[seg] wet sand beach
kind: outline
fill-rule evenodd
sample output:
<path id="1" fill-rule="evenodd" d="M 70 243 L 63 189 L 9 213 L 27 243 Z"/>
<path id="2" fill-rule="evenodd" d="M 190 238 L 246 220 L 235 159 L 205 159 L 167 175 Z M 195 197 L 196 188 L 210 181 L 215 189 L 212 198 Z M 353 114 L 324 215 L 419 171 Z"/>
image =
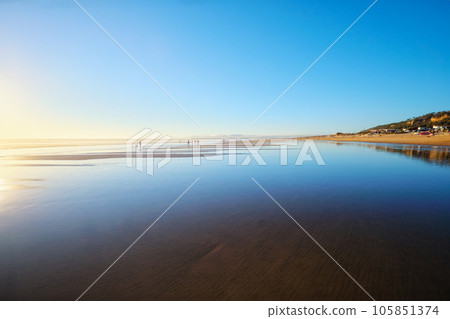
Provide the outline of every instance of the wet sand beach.
<path id="1" fill-rule="evenodd" d="M 413 133 L 407 133 L 403 134 L 393 134 L 371 135 L 344 135 L 338 136 L 334 135 L 326 136 L 314 136 L 309 138 L 316 140 L 342 141 L 347 142 L 356 142 L 379 143 L 405 144 L 422 145 L 450 146 L 450 133 L 440 133 L 436 135 L 432 136 L 426 136 L 416 135 Z M 298 139 L 304 139 L 303 137 Z"/>
<path id="2" fill-rule="evenodd" d="M 95 152 L 84 149 L 52 151 L 39 150 L 30 154 L 14 153 L 15 158 L 0 158 L 0 283 L 0 300 L 76 300 L 135 239 L 198 177 L 198 182 L 90 289 L 82 296 L 81 300 L 372 300 L 446 300 L 450 295 L 450 243 L 448 207 L 449 165 L 449 148 L 441 147 L 360 143 L 317 142 L 327 166 L 318 166 L 311 163 L 298 167 L 292 165 L 280 166 L 277 152 L 267 146 L 261 151 L 269 165 L 227 166 L 227 162 L 203 161 L 201 166 L 193 167 L 183 148 L 169 165 L 151 177 L 126 166 L 123 160 L 117 161 L 117 148 L 111 149 L 112 157 L 101 147 Z M 252 178 L 258 181 L 339 264 L 335 263 L 310 237 L 253 182 Z M 238 164 L 247 155 L 238 154 Z M 82 156 L 80 166 L 73 156 Z M 86 154 L 102 156 L 85 158 Z M 341 266 L 355 279 L 349 278 Z"/>

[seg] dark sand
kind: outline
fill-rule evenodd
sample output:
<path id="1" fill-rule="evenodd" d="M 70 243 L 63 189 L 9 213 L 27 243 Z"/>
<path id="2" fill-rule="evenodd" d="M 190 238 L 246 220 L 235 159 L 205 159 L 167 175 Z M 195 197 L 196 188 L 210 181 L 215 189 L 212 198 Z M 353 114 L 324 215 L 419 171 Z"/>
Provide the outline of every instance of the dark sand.
<path id="1" fill-rule="evenodd" d="M 201 184 L 159 221 L 82 299 L 87 300 L 371 300 L 287 215 L 256 187 L 243 194 L 231 191 L 221 197 L 221 204 L 217 206 L 214 199 L 205 197 L 206 189 Z M 287 202 L 281 199 L 287 209 L 376 300 L 446 300 L 450 295 L 450 270 L 448 266 L 450 255 L 448 231 L 444 225 L 432 234 L 423 232 L 422 228 L 435 223 L 436 215 L 430 214 L 425 221 L 397 216 L 389 211 L 384 215 L 366 208 L 342 211 L 325 204 L 307 211 L 298 205 L 295 199 Z M 67 238 L 56 244 L 49 238 L 35 243 L 37 248 L 25 256 L 9 256 L 2 261 L 22 266 L 19 280 L 13 266 L 2 280 L 3 284 L 0 290 L 0 299 L 25 300 L 75 300 L 162 212 L 149 210 L 137 218 L 133 215 L 119 223 L 112 221 L 98 229 L 85 229 L 86 238 Z M 43 245 L 52 249 L 39 249 Z"/>

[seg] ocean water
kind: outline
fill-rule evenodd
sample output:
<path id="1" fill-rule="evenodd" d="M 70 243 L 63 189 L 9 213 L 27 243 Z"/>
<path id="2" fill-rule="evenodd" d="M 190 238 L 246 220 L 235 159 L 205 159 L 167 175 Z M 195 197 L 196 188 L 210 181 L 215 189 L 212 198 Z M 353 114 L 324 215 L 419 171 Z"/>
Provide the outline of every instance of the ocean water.
<path id="1" fill-rule="evenodd" d="M 322 167 L 312 160 L 300 166 L 293 165 L 301 149 L 290 146 L 287 166 L 280 165 L 280 155 L 277 147 L 264 147 L 261 154 L 268 165 L 260 166 L 253 160 L 246 166 L 228 166 L 228 156 L 203 158 L 200 166 L 194 166 L 192 157 L 174 158 L 152 176 L 126 166 L 123 156 L 92 156 L 124 153 L 124 145 L 92 145 L 2 149 L 0 155 L 0 300 L 75 300 L 81 296 L 83 300 L 371 300 L 448 300 L 450 293 L 450 148 L 441 147 L 351 143 L 316 142 L 325 163 Z M 154 221 L 158 220 L 90 289 L 85 291 Z M 236 163 L 241 163 L 248 154 L 240 148 Z M 344 268 L 353 278 L 349 277 L 340 267 Z M 190 189 L 174 202 L 191 185 Z"/>

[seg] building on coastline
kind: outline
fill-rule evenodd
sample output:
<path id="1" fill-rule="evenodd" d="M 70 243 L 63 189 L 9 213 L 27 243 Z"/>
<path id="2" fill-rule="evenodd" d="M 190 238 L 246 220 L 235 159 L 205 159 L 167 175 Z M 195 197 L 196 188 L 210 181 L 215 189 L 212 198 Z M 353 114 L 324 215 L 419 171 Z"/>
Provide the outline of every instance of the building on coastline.
<path id="1" fill-rule="evenodd" d="M 444 132 L 447 128 L 446 126 L 436 125 L 433 126 L 433 131 L 438 132 Z"/>

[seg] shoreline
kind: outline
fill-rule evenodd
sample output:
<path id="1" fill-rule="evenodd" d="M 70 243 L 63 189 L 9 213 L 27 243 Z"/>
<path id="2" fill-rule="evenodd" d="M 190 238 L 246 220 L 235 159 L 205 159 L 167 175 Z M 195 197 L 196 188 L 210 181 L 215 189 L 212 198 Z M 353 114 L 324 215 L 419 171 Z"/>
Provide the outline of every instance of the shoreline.
<path id="1" fill-rule="evenodd" d="M 450 133 L 438 133 L 437 135 L 429 136 L 417 135 L 413 133 L 406 133 L 402 134 L 361 135 L 354 134 L 310 136 L 286 138 L 277 138 L 247 139 L 254 146 L 262 140 L 264 140 L 263 146 L 270 146 L 275 140 L 295 140 L 302 141 L 307 139 L 321 141 L 349 142 L 368 143 L 395 144 L 416 145 L 450 147 Z M 61 143 L 61 140 L 48 140 L 44 143 L 18 143 L 14 141 L 9 141 L 0 145 L 0 150 L 6 151 L 9 150 L 50 148 L 73 147 L 88 147 L 118 145 L 126 145 L 126 140 L 96 140 L 85 140 L 84 143 Z M 194 145 L 188 145 L 184 142 L 179 143 L 174 141 L 176 146 L 172 145 L 172 149 L 182 151 L 191 149 Z M 201 151 L 209 151 L 213 149 L 216 144 L 205 144 L 200 146 Z M 123 151 L 108 153 L 108 157 L 124 157 Z M 236 147 L 240 148 L 245 146 L 242 140 L 238 140 L 233 139 Z M 227 149 L 230 145 L 230 140 L 227 138 L 223 138 L 223 147 Z M 102 154 L 87 154 L 90 156 L 101 158 Z M 173 154 L 179 157 L 184 157 L 184 154 Z M 159 157 L 156 154 L 152 157 Z M 11 156 L 2 156 L 6 158 Z"/>
<path id="2" fill-rule="evenodd" d="M 441 134 L 430 136 L 426 136 L 416 135 L 412 133 L 408 133 L 404 134 L 380 135 L 365 136 L 351 135 L 335 136 L 337 135 L 324 136 L 314 136 L 302 138 L 296 138 L 299 140 L 303 140 L 307 139 L 328 141 L 345 142 L 379 143 L 400 144 L 418 145 L 437 146 L 450 146 L 450 134 Z"/>

